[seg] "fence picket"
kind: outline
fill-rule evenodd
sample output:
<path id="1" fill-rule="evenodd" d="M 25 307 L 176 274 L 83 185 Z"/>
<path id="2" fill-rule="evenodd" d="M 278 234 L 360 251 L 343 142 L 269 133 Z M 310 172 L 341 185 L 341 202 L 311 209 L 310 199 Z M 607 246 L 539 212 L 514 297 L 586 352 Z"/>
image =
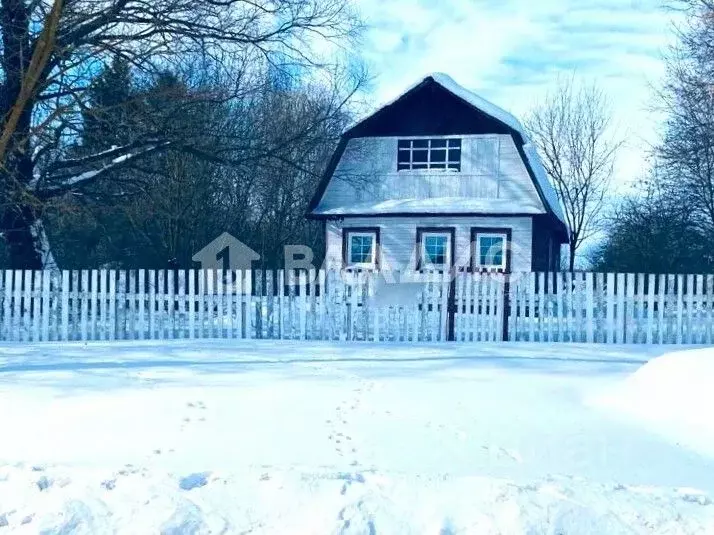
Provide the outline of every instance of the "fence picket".
<path id="1" fill-rule="evenodd" d="M 606 322 L 605 318 L 606 310 L 606 295 L 605 291 L 606 281 L 606 277 L 604 273 L 596 273 L 595 276 L 594 305 L 595 308 L 594 313 L 595 329 L 594 338 L 594 342 L 606 342 Z"/>
<path id="2" fill-rule="evenodd" d="M 147 327 L 150 339 L 156 339 L 158 330 L 157 327 L 157 275 L 155 270 L 151 269 L 148 272 L 148 314 L 147 321 L 148 325 Z"/>
<path id="3" fill-rule="evenodd" d="M 226 327 L 227 331 L 227 338 L 231 339 L 235 338 L 235 331 L 236 327 L 235 323 L 236 319 L 236 314 L 235 310 L 236 306 L 235 291 L 235 285 L 236 275 L 235 270 L 230 269 L 225 272 L 225 293 L 226 307 L 227 323 Z"/>
<path id="4" fill-rule="evenodd" d="M 646 337 L 645 341 L 648 345 L 653 343 L 654 327 L 654 308 L 655 286 L 656 276 L 649 273 L 648 277 L 646 297 L 647 301 L 647 318 Z"/>
<path id="5" fill-rule="evenodd" d="M 41 339 L 44 341 L 50 341 L 50 285 L 52 272 L 48 271 L 44 271 L 42 275 L 42 285 L 41 308 Z M 96 339 L 96 334 L 93 332 L 93 338 Z"/>
<path id="6" fill-rule="evenodd" d="M 244 291 L 243 282 L 243 270 L 236 270 L 234 276 L 234 283 L 235 287 L 234 292 L 234 296 L 236 319 L 236 338 L 241 339 L 245 338 L 243 320 L 244 316 L 243 305 L 243 295 Z"/>
<path id="7" fill-rule="evenodd" d="M 493 312 L 493 302 L 492 297 L 494 281 L 490 273 L 482 272 L 483 287 L 484 293 L 484 307 L 483 336 L 482 341 L 492 341 L 491 337 Z"/>
<path id="8" fill-rule="evenodd" d="M 695 327 L 694 320 L 694 275 L 690 274 L 686 276 L 686 293 L 687 297 L 686 304 L 686 313 L 684 317 L 685 330 L 686 334 L 684 337 L 684 343 L 688 343 L 690 344 L 695 343 L 694 338 L 694 331 Z"/>
<path id="9" fill-rule="evenodd" d="M 70 281 L 70 276 L 69 271 L 63 269 L 62 273 L 61 292 L 62 292 L 61 299 L 61 312 L 62 316 L 61 339 L 63 341 L 69 340 L 69 303 Z M 16 278 L 16 283 L 20 282 Z M 19 308 L 17 310 L 19 314 Z"/>
<path id="10" fill-rule="evenodd" d="M 254 338 L 253 325 L 254 308 L 253 305 L 253 296 L 252 270 L 245 270 L 244 290 L 243 295 L 245 299 L 245 323 L 246 327 L 245 332 L 245 338 L 250 339 Z"/>
<path id="11" fill-rule="evenodd" d="M 681 344 L 683 340 L 683 318 L 684 296 L 684 277 L 679 273 L 676 278 L 676 305 L 677 309 L 676 326 L 676 343 Z"/>
<path id="12" fill-rule="evenodd" d="M 12 328 L 11 340 L 16 341 L 21 341 L 21 329 L 22 331 L 21 318 L 22 290 L 22 282 L 23 270 L 15 270 L 13 278 L 14 279 L 13 290 L 13 305 Z"/>
<path id="13" fill-rule="evenodd" d="M 4 270 L 4 289 L 3 312 L 3 325 L 4 323 L 3 335 L 5 340 L 9 341 L 13 341 L 12 332 L 12 312 L 13 286 L 13 270 Z"/>
<path id="14" fill-rule="evenodd" d="M 585 312 L 586 334 L 586 342 L 591 343 L 595 342 L 595 319 L 594 296 L 594 277 L 593 273 L 585 273 Z"/>
<path id="15" fill-rule="evenodd" d="M 127 274 L 126 299 L 126 339 L 134 340 L 138 338 L 137 333 L 137 325 L 138 321 L 137 314 L 138 307 L 137 296 L 137 288 L 136 290 L 137 281 L 136 270 L 130 270 Z"/>
<path id="16" fill-rule="evenodd" d="M 706 326 L 704 343 L 711 344 L 714 340 L 714 329 L 712 324 L 714 321 L 714 303 L 711 301 L 714 300 L 714 275 L 707 275 L 705 278 L 705 296 L 704 298 L 706 302 L 705 310 Z"/>
<path id="17" fill-rule="evenodd" d="M 626 276 L 626 288 L 624 304 L 624 317 L 622 339 L 623 342 L 630 342 L 634 341 L 636 335 L 635 314 L 635 305 L 636 301 L 635 294 L 635 274 L 629 272 Z"/>

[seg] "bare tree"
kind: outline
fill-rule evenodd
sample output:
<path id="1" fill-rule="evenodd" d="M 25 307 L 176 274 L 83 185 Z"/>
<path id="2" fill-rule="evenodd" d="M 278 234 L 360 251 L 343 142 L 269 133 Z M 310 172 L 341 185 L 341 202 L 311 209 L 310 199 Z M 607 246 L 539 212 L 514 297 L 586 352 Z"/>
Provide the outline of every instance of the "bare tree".
<path id="1" fill-rule="evenodd" d="M 166 73 L 150 86 L 138 85 L 121 61 L 116 61 L 95 79 L 82 138 L 78 141 L 78 153 L 93 153 L 130 142 L 131 130 L 193 130 L 202 136 L 188 150 L 157 153 L 116 171 L 110 180 L 97 182 L 65 198 L 59 206 L 48 208 L 45 218 L 57 260 L 66 268 L 108 265 L 119 267 L 165 267 L 169 260 L 180 267 L 191 267 L 193 254 L 221 232 L 228 231 L 260 253 L 264 266 L 275 267 L 282 264 L 283 244 L 308 244 L 319 252 L 325 236 L 320 226 L 304 218 L 306 207 L 342 130 L 351 118 L 342 101 L 352 92 L 354 81 L 335 72 L 321 80 L 300 78 L 284 80 L 273 72 L 267 72 L 265 85 L 243 98 L 220 103 L 166 99 L 167 93 L 187 91 L 187 82 L 196 76 L 179 77 Z M 133 106 L 115 107 L 116 101 L 133 101 Z M 131 125 L 116 130 L 116 125 Z"/>
<path id="2" fill-rule="evenodd" d="M 611 181 L 617 152 L 622 143 L 613 137 L 610 108 L 603 92 L 596 85 L 579 86 L 570 78 L 560 80 L 555 88 L 535 108 L 526 119 L 526 126 L 543 159 L 544 166 L 554 185 L 563 208 L 569 231 L 569 270 L 573 271 L 577 251 L 584 241 L 593 236 L 600 228 L 605 200 Z"/>
<path id="3" fill-rule="evenodd" d="M 273 61 L 277 51 L 284 60 L 301 66 L 321 66 L 320 50 L 326 40 L 335 42 L 352 37 L 358 25 L 348 0 L 68 0 L 0 0 L 0 114 L 3 131 L 9 132 L 0 175 L 0 230 L 8 246 L 11 267 L 40 268 L 48 257 L 48 241 L 41 221 L 45 207 L 63 196 L 77 192 L 155 154 L 171 150 L 192 151 L 214 159 L 220 156 L 196 144 L 199 134 L 186 139 L 167 135 L 167 131 L 144 129 L 129 142 L 98 152 L 78 155 L 70 149 L 82 130 L 82 113 L 87 107 L 86 94 L 92 78 L 102 65 L 119 55 L 136 69 L 151 76 L 187 56 L 199 55 L 230 72 L 236 64 L 243 66 L 240 87 L 243 91 L 252 79 L 250 66 Z M 33 58 L 42 58 L 41 69 L 30 69 Z M 243 139 L 240 148 L 259 151 Z M 232 96 L 224 93 L 207 97 L 224 100 Z M 32 77 L 32 86 L 28 92 L 28 72 Z M 224 147 L 223 157 L 231 151 Z"/>
<path id="4" fill-rule="evenodd" d="M 683 0 L 676 3 L 686 14 L 685 22 L 678 28 L 679 43 L 669 51 L 667 59 L 667 74 L 663 89 L 660 94 L 662 107 L 667 116 L 664 126 L 664 136 L 656 151 L 662 170 L 657 179 L 670 197 L 675 198 L 692 213 L 698 229 L 712 247 L 714 243 L 714 0 Z"/>

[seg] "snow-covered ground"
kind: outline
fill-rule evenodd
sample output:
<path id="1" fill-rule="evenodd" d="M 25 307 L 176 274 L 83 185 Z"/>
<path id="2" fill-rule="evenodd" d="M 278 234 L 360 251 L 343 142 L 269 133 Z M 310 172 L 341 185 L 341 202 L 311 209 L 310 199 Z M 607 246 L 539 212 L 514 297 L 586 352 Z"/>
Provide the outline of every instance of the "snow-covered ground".
<path id="1" fill-rule="evenodd" d="M 310 343 L 182 341 L 178 342 L 0 345 L 0 533 L 342 533 L 513 534 L 714 533 L 714 394 L 714 349 L 662 356 L 667 348 L 530 344 L 381 345 Z"/>

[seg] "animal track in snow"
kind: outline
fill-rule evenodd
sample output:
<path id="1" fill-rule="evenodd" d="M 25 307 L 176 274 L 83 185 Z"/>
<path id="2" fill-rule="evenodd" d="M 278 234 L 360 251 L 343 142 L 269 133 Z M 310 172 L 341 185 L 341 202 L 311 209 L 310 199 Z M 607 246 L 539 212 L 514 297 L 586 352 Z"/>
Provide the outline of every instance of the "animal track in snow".
<path id="1" fill-rule="evenodd" d="M 363 380 L 351 391 L 351 395 L 347 399 L 343 399 L 335 408 L 335 416 L 324 420 L 329 427 L 329 433 L 328 438 L 333 444 L 335 451 L 340 457 L 344 457 L 347 453 L 351 458 L 349 464 L 351 466 L 358 466 L 361 464 L 358 458 L 359 453 L 357 448 L 354 444 L 350 421 L 353 414 L 360 407 L 364 393 L 372 390 L 373 385 Z"/>
<path id="2" fill-rule="evenodd" d="M 190 401 L 186 403 L 186 407 L 189 409 L 190 413 L 182 418 L 182 423 L 180 428 L 182 431 L 186 429 L 187 425 L 193 422 L 205 422 L 205 417 L 201 413 L 196 411 L 203 411 L 207 409 L 206 405 L 202 401 Z"/>

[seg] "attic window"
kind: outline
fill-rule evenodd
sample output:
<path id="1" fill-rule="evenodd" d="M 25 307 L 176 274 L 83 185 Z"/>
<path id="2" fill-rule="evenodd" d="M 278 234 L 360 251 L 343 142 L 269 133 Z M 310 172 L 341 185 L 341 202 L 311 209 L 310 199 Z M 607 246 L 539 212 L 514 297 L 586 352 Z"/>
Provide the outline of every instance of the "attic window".
<path id="1" fill-rule="evenodd" d="M 439 170 L 461 172 L 461 139 L 406 139 L 398 141 L 398 171 L 419 170 Z"/>

